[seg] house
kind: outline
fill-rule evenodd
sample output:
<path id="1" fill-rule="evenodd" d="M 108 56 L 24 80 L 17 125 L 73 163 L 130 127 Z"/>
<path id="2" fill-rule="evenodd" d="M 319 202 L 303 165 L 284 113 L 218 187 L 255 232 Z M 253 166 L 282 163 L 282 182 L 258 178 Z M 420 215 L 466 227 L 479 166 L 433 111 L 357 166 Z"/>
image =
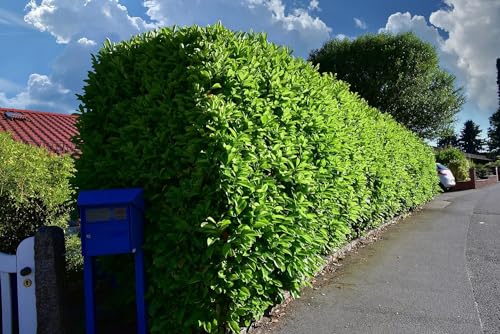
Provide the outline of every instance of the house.
<path id="1" fill-rule="evenodd" d="M 478 164 L 485 164 L 489 162 L 493 161 L 493 160 L 482 154 L 478 154 L 464 153 L 467 159 L 468 159 Z"/>
<path id="2" fill-rule="evenodd" d="M 71 138 L 78 133 L 75 124 L 78 116 L 64 114 L 7 108 L 0 108 L 0 132 L 9 132 L 14 140 L 26 143 L 27 144 L 45 148 L 50 151 L 56 154 L 75 153 L 76 151 L 75 145 L 72 143 Z"/>

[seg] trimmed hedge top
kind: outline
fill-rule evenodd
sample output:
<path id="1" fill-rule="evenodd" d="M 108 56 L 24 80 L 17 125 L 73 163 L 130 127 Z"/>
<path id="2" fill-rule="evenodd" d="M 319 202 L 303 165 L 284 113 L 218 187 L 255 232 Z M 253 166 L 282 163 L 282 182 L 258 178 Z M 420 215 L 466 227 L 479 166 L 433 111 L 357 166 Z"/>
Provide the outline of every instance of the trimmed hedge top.
<path id="1" fill-rule="evenodd" d="M 89 74 L 81 101 L 78 146 L 83 155 L 77 162 L 76 184 L 81 189 L 143 186 L 147 204 L 146 248 L 148 261 L 149 303 L 151 332 L 220 332 L 226 327 L 235 331 L 262 315 L 267 308 L 280 301 L 284 289 L 296 296 L 303 285 L 324 262 L 322 255 L 394 215 L 424 203 L 436 193 L 438 184 L 432 150 L 414 135 L 349 92 L 348 86 L 329 75 L 320 75 L 309 63 L 291 56 L 288 50 L 268 42 L 263 34 L 234 33 L 220 25 L 206 27 L 166 28 L 140 35 L 119 44 L 107 43 L 93 59 L 93 69 Z"/>

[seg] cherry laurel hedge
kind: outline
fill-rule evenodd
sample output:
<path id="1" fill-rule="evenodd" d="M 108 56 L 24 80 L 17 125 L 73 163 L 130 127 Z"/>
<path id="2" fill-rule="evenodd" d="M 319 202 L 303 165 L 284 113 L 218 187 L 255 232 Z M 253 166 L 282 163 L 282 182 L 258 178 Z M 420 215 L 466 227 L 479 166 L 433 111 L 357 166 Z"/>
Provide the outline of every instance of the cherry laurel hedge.
<path id="1" fill-rule="evenodd" d="M 438 185 L 432 150 L 414 135 L 349 91 L 348 86 L 331 75 L 321 75 L 311 64 L 291 56 L 290 51 L 268 42 L 263 34 L 235 33 L 219 25 L 205 27 L 165 28 L 140 35 L 119 44 L 106 43 L 94 59 L 81 99 L 78 145 L 83 154 L 77 162 L 76 183 L 80 189 L 126 187 L 144 187 L 147 205 L 146 247 L 148 262 L 148 297 L 151 333 L 223 332 L 228 329 L 236 332 L 260 316 L 272 305 L 281 301 L 285 290 L 297 295 L 304 284 L 324 262 L 323 255 L 354 237 L 399 213 L 420 205 L 433 197 Z"/>

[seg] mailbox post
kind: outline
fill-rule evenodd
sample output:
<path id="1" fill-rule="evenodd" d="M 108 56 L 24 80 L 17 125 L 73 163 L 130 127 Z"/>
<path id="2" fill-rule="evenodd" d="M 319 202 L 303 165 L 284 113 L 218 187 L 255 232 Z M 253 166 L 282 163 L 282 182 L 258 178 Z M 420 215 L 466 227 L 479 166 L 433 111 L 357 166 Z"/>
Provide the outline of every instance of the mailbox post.
<path id="1" fill-rule="evenodd" d="M 95 334 L 94 266 L 96 256 L 133 253 L 135 258 L 135 273 L 138 334 L 146 334 L 147 330 L 146 308 L 144 294 L 145 286 L 144 263 L 142 246 L 144 237 L 144 202 L 142 189 L 133 188 L 129 189 L 117 189 L 80 191 L 78 198 L 78 205 L 80 213 L 81 227 L 82 252 L 84 259 L 84 277 L 86 334 Z"/>

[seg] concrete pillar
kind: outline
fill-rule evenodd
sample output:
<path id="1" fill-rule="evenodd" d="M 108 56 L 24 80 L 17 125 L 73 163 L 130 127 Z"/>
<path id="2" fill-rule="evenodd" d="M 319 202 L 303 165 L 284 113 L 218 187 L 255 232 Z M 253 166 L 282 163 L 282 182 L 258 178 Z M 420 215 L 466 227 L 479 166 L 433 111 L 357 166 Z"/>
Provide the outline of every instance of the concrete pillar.
<path id="1" fill-rule="evenodd" d="M 65 311 L 66 307 L 65 292 L 65 250 L 64 233 L 61 228 L 53 226 L 44 226 L 39 228 L 35 236 L 35 271 L 36 293 L 37 319 L 37 334 L 66 334 L 67 332 Z"/>

